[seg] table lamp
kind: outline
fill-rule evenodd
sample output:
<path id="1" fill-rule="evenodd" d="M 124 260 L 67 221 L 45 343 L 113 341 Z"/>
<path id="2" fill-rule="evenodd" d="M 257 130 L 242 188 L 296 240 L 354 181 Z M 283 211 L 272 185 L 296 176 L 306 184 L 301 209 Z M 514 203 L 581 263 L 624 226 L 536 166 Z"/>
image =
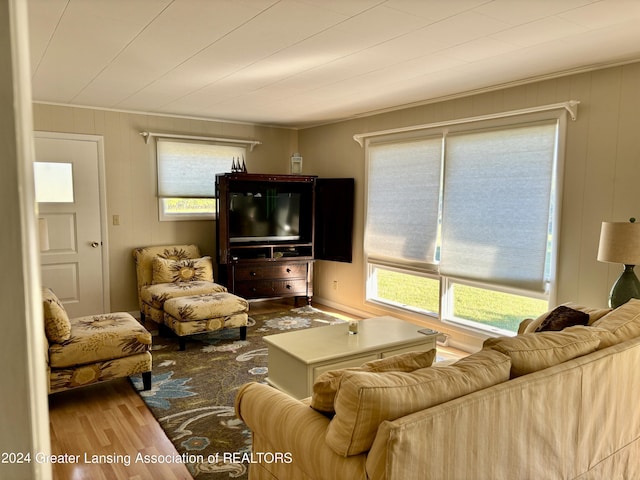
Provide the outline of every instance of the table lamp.
<path id="1" fill-rule="evenodd" d="M 614 309 L 625 303 L 631 298 L 640 298 L 640 282 L 634 272 L 634 266 L 640 264 L 640 223 L 635 223 L 635 218 L 631 218 L 629 222 L 602 222 L 601 232 L 597 260 L 612 263 L 620 263 L 624 265 L 623 271 L 612 287 L 609 299 L 609 306 Z"/>

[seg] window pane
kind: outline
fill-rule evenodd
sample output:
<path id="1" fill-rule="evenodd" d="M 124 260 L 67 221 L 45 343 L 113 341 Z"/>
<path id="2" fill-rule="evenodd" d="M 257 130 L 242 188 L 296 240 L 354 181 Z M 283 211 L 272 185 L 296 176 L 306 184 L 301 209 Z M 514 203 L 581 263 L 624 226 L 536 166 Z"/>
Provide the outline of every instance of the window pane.
<path id="1" fill-rule="evenodd" d="M 42 162 L 34 162 L 34 172 L 35 192 L 36 202 L 59 203 L 74 203 L 73 179 L 72 163 Z"/>
<path id="2" fill-rule="evenodd" d="M 407 308 L 424 312 L 437 314 L 439 310 L 439 280 L 432 278 L 377 267 L 373 267 L 368 293 L 370 299 L 379 301 L 403 308 Z"/>
<path id="3" fill-rule="evenodd" d="M 453 283 L 450 292 L 453 296 L 453 312 L 454 318 L 449 320 L 455 323 L 464 320 L 474 322 L 474 326 L 487 326 L 509 331 L 516 332 L 521 321 L 527 318 L 535 318 L 548 310 L 548 302 L 543 300 L 459 284 Z"/>

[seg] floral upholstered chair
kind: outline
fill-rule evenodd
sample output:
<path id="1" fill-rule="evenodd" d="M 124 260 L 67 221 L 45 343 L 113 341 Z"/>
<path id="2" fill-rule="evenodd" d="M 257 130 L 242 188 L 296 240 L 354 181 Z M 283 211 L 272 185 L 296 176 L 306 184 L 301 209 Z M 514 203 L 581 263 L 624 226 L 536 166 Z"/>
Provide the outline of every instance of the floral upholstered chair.
<path id="1" fill-rule="evenodd" d="M 142 320 L 148 319 L 166 326 L 179 336 L 180 349 L 184 351 L 184 336 L 213 331 L 223 328 L 240 328 L 240 338 L 245 340 L 249 306 L 247 300 L 227 292 L 227 288 L 214 282 L 212 261 L 210 257 L 201 255 L 197 245 L 183 245 L 159 246 L 136 248 L 133 253 L 136 266 L 139 305 Z"/>
<path id="2" fill-rule="evenodd" d="M 150 353 L 152 338 L 149 332 L 130 314 L 123 312 L 80 317 L 70 319 L 64 307 L 52 290 L 48 288 L 42 288 L 45 333 L 47 341 L 47 362 L 49 382 L 49 394 L 98 382 L 142 373 L 144 390 L 151 389 L 151 378 L 152 358 Z"/>

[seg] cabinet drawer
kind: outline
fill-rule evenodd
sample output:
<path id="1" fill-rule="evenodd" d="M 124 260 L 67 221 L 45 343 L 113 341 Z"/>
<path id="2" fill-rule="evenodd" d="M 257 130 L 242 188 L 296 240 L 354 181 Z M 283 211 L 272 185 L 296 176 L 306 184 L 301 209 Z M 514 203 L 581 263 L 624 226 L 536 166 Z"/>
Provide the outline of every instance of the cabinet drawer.
<path id="1" fill-rule="evenodd" d="M 235 266 L 235 279 L 239 281 L 269 279 L 274 279 L 301 278 L 306 279 L 307 273 L 307 263 L 303 264 L 288 264 L 264 265 Z"/>
<path id="2" fill-rule="evenodd" d="M 303 279 L 281 280 L 262 280 L 237 282 L 235 286 L 234 294 L 247 298 L 296 295 L 297 296 L 307 296 L 307 285 L 306 278 Z"/>

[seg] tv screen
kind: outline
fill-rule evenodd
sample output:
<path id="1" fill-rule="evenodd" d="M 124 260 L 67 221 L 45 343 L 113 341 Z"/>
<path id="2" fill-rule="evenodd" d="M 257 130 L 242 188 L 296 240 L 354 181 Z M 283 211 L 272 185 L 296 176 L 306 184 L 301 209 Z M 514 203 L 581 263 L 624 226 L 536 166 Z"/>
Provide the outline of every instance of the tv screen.
<path id="1" fill-rule="evenodd" d="M 239 193 L 231 193 L 229 215 L 229 232 L 230 242 L 237 243 L 241 242 L 280 241 L 295 241 L 300 239 L 300 211 L 301 197 L 300 193 L 267 190 L 267 191 L 251 193 L 247 192 Z"/>

